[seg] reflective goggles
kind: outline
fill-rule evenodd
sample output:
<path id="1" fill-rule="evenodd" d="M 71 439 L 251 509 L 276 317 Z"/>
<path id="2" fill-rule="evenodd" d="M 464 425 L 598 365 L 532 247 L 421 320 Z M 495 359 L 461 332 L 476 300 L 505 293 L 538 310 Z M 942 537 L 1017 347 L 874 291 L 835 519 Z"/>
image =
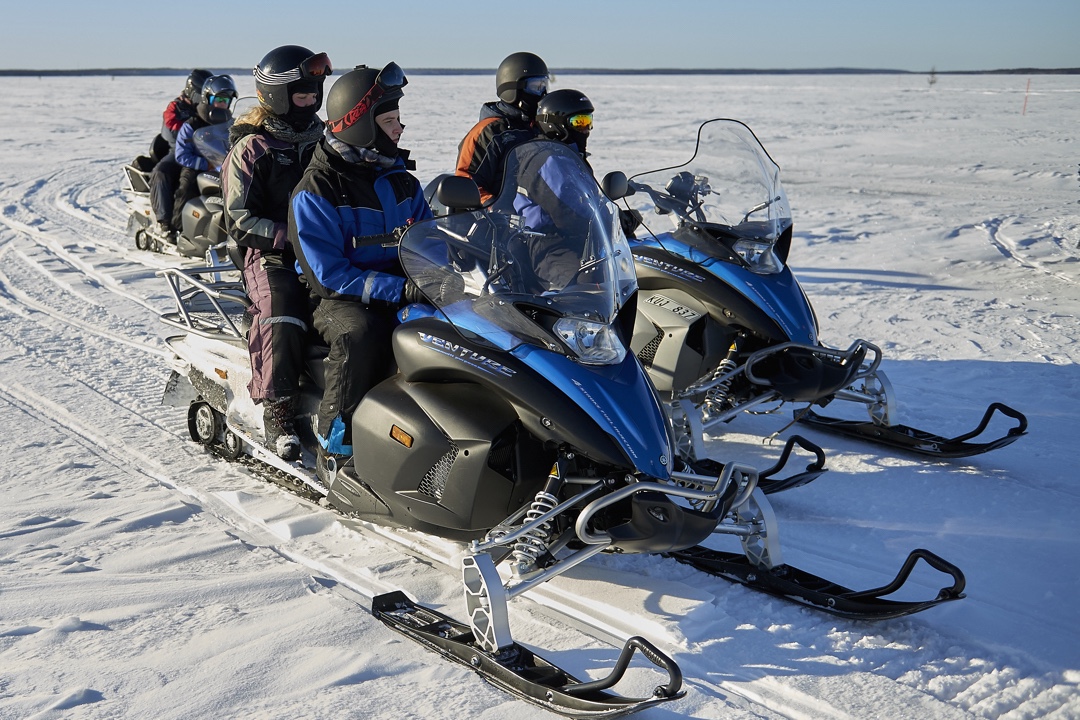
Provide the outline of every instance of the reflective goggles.
<path id="1" fill-rule="evenodd" d="M 331 62 L 326 53 L 319 53 L 304 60 L 299 67 L 301 73 L 304 78 L 320 78 L 330 76 L 333 70 Z"/>
<path id="2" fill-rule="evenodd" d="M 376 78 L 375 83 L 367 93 L 341 118 L 337 120 L 331 120 L 327 123 L 331 131 L 336 133 L 352 126 L 371 110 L 388 91 L 402 88 L 409 83 L 403 71 L 396 63 L 391 62 L 380 71 Z"/>
<path id="3" fill-rule="evenodd" d="M 224 102 L 229 105 L 235 99 L 235 95 L 229 94 L 212 94 L 208 96 L 208 100 L 210 104 L 215 104 L 219 102 Z"/>
<path id="4" fill-rule="evenodd" d="M 536 76 L 527 78 L 522 83 L 522 91 L 528 94 L 542 96 L 548 91 L 549 84 L 549 80 L 548 76 Z"/>
<path id="5" fill-rule="evenodd" d="M 326 53 L 319 53 L 309 57 L 301 62 L 299 66 L 280 73 L 264 73 L 257 65 L 253 70 L 253 74 L 258 81 L 270 85 L 284 85 L 304 78 L 313 79 L 324 78 L 332 74 L 332 65 Z"/>
<path id="6" fill-rule="evenodd" d="M 592 113 L 580 113 L 568 117 L 566 122 L 567 126 L 579 132 L 590 132 L 593 126 L 593 117 Z"/>

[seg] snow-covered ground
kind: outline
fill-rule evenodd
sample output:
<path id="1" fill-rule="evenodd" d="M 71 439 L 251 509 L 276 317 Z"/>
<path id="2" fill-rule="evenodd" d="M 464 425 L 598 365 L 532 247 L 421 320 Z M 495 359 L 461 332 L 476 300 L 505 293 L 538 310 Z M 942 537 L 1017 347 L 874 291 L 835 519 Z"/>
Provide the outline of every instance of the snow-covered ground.
<path id="1" fill-rule="evenodd" d="M 1080 494 L 1076 466 L 1080 420 L 1080 186 L 1077 181 L 1080 77 L 1048 76 L 1022 76 L 940 76 L 932 87 L 924 76 L 561 76 L 555 86 L 584 89 L 599 109 L 590 149 L 597 172 L 646 170 L 682 144 L 703 118 L 727 116 L 749 123 L 781 167 L 795 218 L 794 266 L 818 312 L 824 342 L 843 347 L 859 336 L 881 345 L 905 423 L 953 436 L 972 428 L 989 402 L 1002 401 L 1028 414 L 1030 434 L 1004 450 L 961 461 L 933 462 L 803 430 L 827 450 L 831 471 L 813 484 L 773 497 L 787 562 L 855 588 L 884 585 L 913 547 L 926 547 L 958 565 L 967 575 L 968 597 L 912 617 L 875 624 L 842 620 L 735 587 L 659 558 L 599 558 L 557 580 L 557 589 L 602 605 L 614 628 L 640 632 L 673 655 L 687 676 L 687 698 L 643 713 L 648 718 L 1080 718 Z M 459 618 L 463 616 L 455 576 L 356 530 L 333 513 L 280 491 L 189 441 L 183 411 L 159 405 L 167 370 L 158 313 L 172 304 L 156 270 L 177 260 L 138 251 L 126 235 L 120 167 L 146 146 L 183 78 L 0 78 L 0 562 L 0 718 L 230 717 L 541 718 L 548 712 L 520 703 L 383 627 L 367 610 L 371 589 L 398 588 Z M 402 104 L 406 139 L 424 181 L 451 167 L 458 142 L 493 91 L 490 77 L 416 76 Z M 565 624 L 527 596 L 510 605 L 515 635 L 578 675 L 610 665 L 618 650 Z M 712 446 L 722 458 L 766 463 L 777 453 L 759 440 L 786 423 L 786 417 L 741 418 Z M 927 596 L 943 584 L 940 574 L 915 575 Z M 641 671 L 631 679 L 647 695 L 656 676 Z"/>

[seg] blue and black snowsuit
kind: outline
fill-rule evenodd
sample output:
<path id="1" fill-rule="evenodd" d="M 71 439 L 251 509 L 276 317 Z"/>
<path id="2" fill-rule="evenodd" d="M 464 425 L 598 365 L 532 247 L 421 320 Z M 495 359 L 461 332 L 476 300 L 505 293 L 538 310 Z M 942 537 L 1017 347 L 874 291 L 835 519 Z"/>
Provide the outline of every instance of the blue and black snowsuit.
<path id="1" fill-rule="evenodd" d="M 346 159 L 324 139 L 318 146 L 304 176 L 292 195 L 289 216 L 289 238 L 297 258 L 297 264 L 317 304 L 313 311 L 313 324 L 331 348 L 325 366 L 324 393 L 318 416 L 319 441 L 328 452 L 351 455 L 351 415 L 367 391 L 394 371 L 390 336 L 396 324 L 396 310 L 402 305 L 405 279 L 398 257 L 395 231 L 432 216 L 418 180 L 407 171 L 407 151 L 402 150 L 390 168 L 366 162 Z"/>

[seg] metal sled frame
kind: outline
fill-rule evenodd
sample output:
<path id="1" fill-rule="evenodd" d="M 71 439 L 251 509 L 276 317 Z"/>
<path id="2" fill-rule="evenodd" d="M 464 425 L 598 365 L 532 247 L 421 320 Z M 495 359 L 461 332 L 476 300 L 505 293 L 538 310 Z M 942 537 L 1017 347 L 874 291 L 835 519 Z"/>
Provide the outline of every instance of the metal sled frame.
<path id="1" fill-rule="evenodd" d="M 161 314 L 160 320 L 166 324 L 201 337 L 246 345 L 245 337 L 234 317 L 236 310 L 240 307 L 240 315 L 250 304 L 241 282 L 220 280 L 221 267 L 174 269 L 158 270 L 157 275 L 166 279 L 176 304 L 176 311 Z M 213 277 L 211 281 L 205 281 L 208 276 Z"/>

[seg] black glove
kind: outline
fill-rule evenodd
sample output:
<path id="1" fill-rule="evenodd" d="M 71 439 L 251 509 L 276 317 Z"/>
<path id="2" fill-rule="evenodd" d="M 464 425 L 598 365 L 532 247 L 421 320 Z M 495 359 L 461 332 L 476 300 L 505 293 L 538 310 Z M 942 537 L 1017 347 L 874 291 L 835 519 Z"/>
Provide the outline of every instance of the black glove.
<path id="1" fill-rule="evenodd" d="M 634 237 L 634 231 L 642 224 L 642 216 L 639 211 L 631 209 L 619 209 L 619 215 L 620 223 L 624 234 L 628 237 Z"/>
<path id="2" fill-rule="evenodd" d="M 402 304 L 406 305 L 414 303 L 429 303 L 427 299 L 420 291 L 417 285 L 410 279 L 406 279 L 403 290 L 402 297 Z"/>

